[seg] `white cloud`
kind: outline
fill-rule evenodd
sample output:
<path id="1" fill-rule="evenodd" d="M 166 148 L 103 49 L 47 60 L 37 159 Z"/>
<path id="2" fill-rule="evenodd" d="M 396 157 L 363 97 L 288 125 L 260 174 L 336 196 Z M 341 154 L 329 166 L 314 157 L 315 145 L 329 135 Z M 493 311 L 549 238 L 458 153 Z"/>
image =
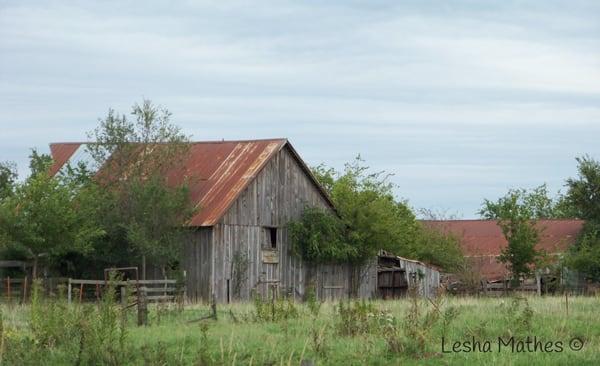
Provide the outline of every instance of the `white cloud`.
<path id="1" fill-rule="evenodd" d="M 0 160 L 11 159 L 26 167 L 27 148 L 58 140 L 81 140 L 110 106 L 122 111 L 145 96 L 172 109 L 175 121 L 198 138 L 241 138 L 289 136 L 309 163 L 325 162 L 339 166 L 361 151 L 373 167 L 403 172 L 395 178 L 403 189 L 397 193 L 420 207 L 443 206 L 472 215 L 481 197 L 498 193 L 508 185 L 519 186 L 548 181 L 557 186 L 563 178 L 574 173 L 573 156 L 586 152 L 600 156 L 600 148 L 594 138 L 600 131 L 600 26 L 593 16 L 599 10 L 594 2 L 529 4 L 456 2 L 433 5 L 397 3 L 392 1 L 323 3 L 214 1 L 180 3 L 144 2 L 53 3 L 24 1 L 0 6 Z"/>

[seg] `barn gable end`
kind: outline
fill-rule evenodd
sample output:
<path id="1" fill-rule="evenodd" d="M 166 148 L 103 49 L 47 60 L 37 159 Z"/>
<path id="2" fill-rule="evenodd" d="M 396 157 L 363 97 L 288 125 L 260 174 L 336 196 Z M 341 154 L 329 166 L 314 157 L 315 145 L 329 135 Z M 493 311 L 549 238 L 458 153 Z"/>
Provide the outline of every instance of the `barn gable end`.
<path id="1" fill-rule="evenodd" d="M 306 282 L 307 266 L 301 259 L 293 256 L 289 253 L 290 245 L 286 224 L 292 220 L 299 218 L 306 205 L 320 207 L 326 209 L 333 209 L 330 202 L 288 142 L 277 154 L 271 158 L 231 205 L 212 230 L 212 254 L 210 268 L 205 266 L 204 271 L 210 271 L 211 285 L 217 299 L 224 302 L 250 298 L 252 291 L 265 295 L 275 287 L 277 291 L 299 297 L 304 294 Z M 345 281 L 345 276 L 340 276 L 339 282 Z"/>

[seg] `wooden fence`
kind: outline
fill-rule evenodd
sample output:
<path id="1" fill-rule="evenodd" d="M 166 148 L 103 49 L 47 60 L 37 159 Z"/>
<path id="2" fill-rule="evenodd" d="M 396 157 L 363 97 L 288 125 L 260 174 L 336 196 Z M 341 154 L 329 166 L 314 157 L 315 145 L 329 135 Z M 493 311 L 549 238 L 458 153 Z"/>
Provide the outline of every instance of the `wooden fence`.
<path id="1" fill-rule="evenodd" d="M 111 281 L 112 285 L 120 289 L 121 293 L 121 301 L 126 301 L 125 297 L 128 290 L 135 296 L 140 295 L 144 297 L 146 302 L 166 302 L 175 301 L 178 296 L 185 300 L 185 285 L 178 286 L 177 280 L 169 279 L 164 279 L 160 280 L 139 280 Z M 73 302 L 74 294 L 78 297 L 79 302 L 84 301 L 86 290 L 92 290 L 95 297 L 99 300 L 102 292 L 109 283 L 109 281 L 104 280 L 68 279 L 67 295 L 69 303 Z"/>
<path id="2" fill-rule="evenodd" d="M 122 301 L 125 296 L 128 288 L 131 295 L 137 297 L 138 293 L 146 298 L 146 302 L 168 302 L 177 300 L 178 298 L 185 299 L 186 294 L 184 284 L 177 284 L 177 280 L 169 279 L 163 279 L 159 280 L 141 280 L 113 281 L 113 285 L 120 289 Z M 100 299 L 102 294 L 109 281 L 101 280 L 97 280 L 62 278 L 48 278 L 43 280 L 43 291 L 47 293 L 56 291 L 59 284 L 67 285 L 67 296 L 70 304 L 74 298 L 80 302 L 91 298 Z M 14 301 L 24 302 L 30 296 L 31 288 L 31 280 L 27 277 L 16 278 L 8 277 L 0 278 L 0 300 L 9 302 Z"/>
<path id="3" fill-rule="evenodd" d="M 487 282 L 482 282 L 482 290 L 485 295 L 492 296 L 502 296 L 511 293 L 517 292 L 535 294 L 540 294 L 540 288 L 538 283 L 532 283 L 526 282 L 521 284 L 519 287 L 515 288 L 511 287 L 510 281 L 505 281 L 489 283 Z"/>

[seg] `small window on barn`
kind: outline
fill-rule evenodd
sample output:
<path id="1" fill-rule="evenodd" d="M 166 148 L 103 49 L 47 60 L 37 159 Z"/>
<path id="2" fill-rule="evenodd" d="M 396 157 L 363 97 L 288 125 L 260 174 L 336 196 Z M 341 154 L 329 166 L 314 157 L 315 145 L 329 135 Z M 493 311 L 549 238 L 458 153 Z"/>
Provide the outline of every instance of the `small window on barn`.
<path id="1" fill-rule="evenodd" d="M 277 228 L 275 227 L 269 227 L 265 229 L 267 229 L 267 233 L 268 241 L 270 245 L 270 248 L 275 249 L 277 249 Z"/>

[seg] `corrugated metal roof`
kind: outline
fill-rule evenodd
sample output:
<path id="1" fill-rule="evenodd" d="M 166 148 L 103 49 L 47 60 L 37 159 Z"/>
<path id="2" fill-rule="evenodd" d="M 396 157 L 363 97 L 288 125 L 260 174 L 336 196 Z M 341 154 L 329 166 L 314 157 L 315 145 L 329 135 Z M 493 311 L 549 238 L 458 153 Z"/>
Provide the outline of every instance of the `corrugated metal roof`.
<path id="1" fill-rule="evenodd" d="M 265 140 L 228 141 L 208 141 L 191 143 L 189 154 L 183 165 L 183 169 L 174 170 L 168 173 L 168 180 L 173 183 L 180 183 L 186 178 L 189 182 L 191 200 L 197 204 L 200 209 L 197 215 L 191 219 L 189 226 L 211 226 L 217 223 L 231 205 L 271 158 L 286 145 L 323 194 L 325 199 L 333 206 L 327 194 L 312 175 L 309 169 L 286 139 L 267 139 Z M 77 157 L 76 150 L 85 143 L 59 143 L 51 145 L 51 152 L 55 163 L 51 170 L 53 174 L 58 172 L 66 163 Z"/>
<path id="2" fill-rule="evenodd" d="M 477 264 L 483 277 L 490 279 L 496 279 L 503 278 L 508 272 L 504 265 L 497 262 L 496 257 L 501 254 L 501 250 L 507 246 L 507 242 L 496 220 L 457 220 L 435 221 L 426 220 L 422 222 L 426 225 L 446 233 L 453 233 L 460 241 L 464 255 L 470 258 L 472 263 Z M 536 248 L 541 249 L 550 254 L 563 253 L 570 245 L 574 244 L 582 228 L 584 221 L 580 220 L 537 220 L 536 227 L 541 231 L 540 240 Z"/>
<path id="3" fill-rule="evenodd" d="M 51 153 L 54 163 L 50 170 L 50 174 L 53 175 L 57 173 L 67 162 L 74 153 L 80 147 L 81 143 L 58 143 L 56 144 L 50 144 L 50 149 Z"/>
<path id="4" fill-rule="evenodd" d="M 400 260 L 417 264 L 421 265 L 425 267 L 429 267 L 438 271 L 440 271 L 440 267 L 430 264 L 422 262 L 418 260 L 406 258 L 407 257 L 397 256 L 384 250 L 380 250 L 378 255 L 380 256 L 400 259 Z"/>

